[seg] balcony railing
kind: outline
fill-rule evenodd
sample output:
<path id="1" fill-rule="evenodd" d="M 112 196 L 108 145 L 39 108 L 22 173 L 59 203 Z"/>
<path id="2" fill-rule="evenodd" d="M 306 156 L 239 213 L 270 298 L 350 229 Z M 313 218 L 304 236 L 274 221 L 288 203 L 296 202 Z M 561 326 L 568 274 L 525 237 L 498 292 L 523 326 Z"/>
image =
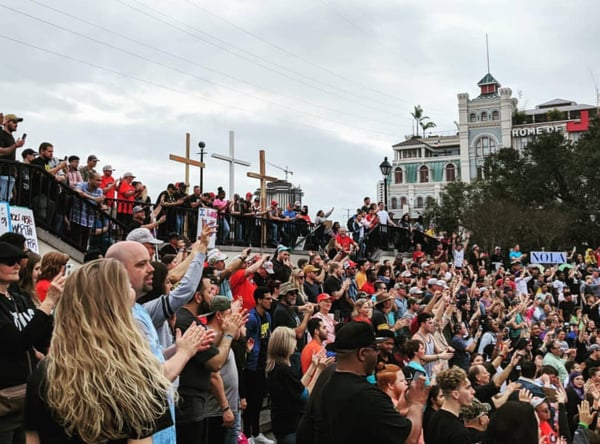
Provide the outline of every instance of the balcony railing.
<path id="1" fill-rule="evenodd" d="M 44 229 L 81 252 L 97 249 L 104 253 L 111 244 L 124 239 L 131 228 L 130 221 L 133 207 L 138 205 L 143 207 L 148 217 L 155 208 L 146 202 L 121 200 L 105 198 L 103 205 L 81 196 L 69 186 L 56 180 L 54 176 L 42 168 L 25 163 L 0 160 L 0 172 L 10 172 L 10 181 L 14 181 L 12 196 L 0 196 L 1 201 L 9 200 L 11 204 L 31 208 L 34 214 L 36 226 Z M 326 251 L 331 235 L 324 225 L 309 224 L 302 220 L 290 221 L 272 220 L 250 213 L 239 216 L 231 214 L 220 215 L 218 219 L 217 246 L 251 246 L 259 249 L 272 248 L 280 244 L 288 246 L 295 250 Z M 368 257 L 376 251 L 407 253 L 416 242 L 421 244 L 424 251 L 431 253 L 439 241 L 420 232 L 414 232 L 398 227 L 379 225 L 359 242 L 360 247 L 359 256 Z M 154 232 L 157 238 L 166 241 L 173 232 L 191 239 L 196 239 L 198 228 L 198 209 L 187 206 L 162 207 L 161 214 L 167 218 Z"/>

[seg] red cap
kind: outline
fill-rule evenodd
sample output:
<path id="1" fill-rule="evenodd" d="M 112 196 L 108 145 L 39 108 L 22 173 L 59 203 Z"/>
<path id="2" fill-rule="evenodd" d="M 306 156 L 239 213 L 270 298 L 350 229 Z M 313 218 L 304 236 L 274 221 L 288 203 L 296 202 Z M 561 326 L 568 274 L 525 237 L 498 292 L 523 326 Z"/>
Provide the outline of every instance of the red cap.
<path id="1" fill-rule="evenodd" d="M 245 196 L 247 198 L 245 199 L 250 199 L 252 197 L 252 193 L 251 192 L 247 192 Z"/>
<path id="2" fill-rule="evenodd" d="M 213 198 L 214 200 L 215 196 L 216 196 L 214 192 L 210 192 L 209 194 L 210 198 Z"/>
<path id="3" fill-rule="evenodd" d="M 317 303 L 319 303 L 325 300 L 330 299 L 331 299 L 331 296 L 329 294 L 325 293 L 322 293 L 317 296 Z"/>
<path id="4" fill-rule="evenodd" d="M 279 203 L 275 200 L 272 200 L 271 202 L 271 206 L 277 206 L 278 204 Z"/>

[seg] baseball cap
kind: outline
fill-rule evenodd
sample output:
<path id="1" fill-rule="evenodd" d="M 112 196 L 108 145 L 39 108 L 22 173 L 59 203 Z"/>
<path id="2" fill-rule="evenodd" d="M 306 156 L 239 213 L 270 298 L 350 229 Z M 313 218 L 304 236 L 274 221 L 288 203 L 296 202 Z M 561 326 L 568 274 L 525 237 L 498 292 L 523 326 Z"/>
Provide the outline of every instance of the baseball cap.
<path id="1" fill-rule="evenodd" d="M 4 116 L 4 122 L 14 121 L 21 122 L 23 121 L 23 117 L 19 117 L 14 114 L 7 114 L 5 115 Z"/>
<path id="2" fill-rule="evenodd" d="M 319 303 L 325 300 L 330 300 L 331 298 L 332 297 L 328 294 L 326 293 L 322 293 L 318 295 L 316 301 L 317 299 L 317 303 Z"/>
<path id="3" fill-rule="evenodd" d="M 310 264 L 308 264 L 303 268 L 303 272 L 306 274 L 310 272 L 318 272 L 320 271 L 319 268 L 317 268 Z"/>
<path id="4" fill-rule="evenodd" d="M 275 200 L 272 200 L 271 202 L 271 206 L 277 206 L 278 204 L 279 203 Z"/>
<path id="5" fill-rule="evenodd" d="M 290 248 L 283 245 L 278 245 L 276 251 L 278 253 L 282 252 L 283 251 L 288 251 L 292 250 Z"/>
<path id="6" fill-rule="evenodd" d="M 252 196 L 253 194 L 251 192 L 247 192 L 245 196 L 248 201 Z"/>
<path id="7" fill-rule="evenodd" d="M 136 176 L 131 172 L 125 172 L 123 175 L 124 178 L 128 177 L 132 177 L 135 178 Z"/>
<path id="8" fill-rule="evenodd" d="M 87 159 L 89 161 L 99 161 L 99 160 L 96 155 L 92 155 L 94 154 L 90 155 L 89 155 Z"/>
<path id="9" fill-rule="evenodd" d="M 439 280 L 437 280 L 437 284 L 435 284 L 444 288 L 447 288 L 448 287 L 446 281 L 441 279 Z"/>
<path id="10" fill-rule="evenodd" d="M 365 347 L 376 345 L 376 341 L 375 334 L 370 324 L 362 322 L 351 321 L 340 328 L 336 333 L 336 337 L 334 342 L 327 344 L 326 348 L 330 351 L 345 350 L 356 350 Z"/>
<path id="11" fill-rule="evenodd" d="M 37 152 L 30 148 L 26 148 L 28 149 L 23 150 L 21 154 L 22 158 L 24 158 L 30 155 L 32 155 L 37 156 L 38 154 Z"/>
<path id="12" fill-rule="evenodd" d="M 273 263 L 270 261 L 265 261 L 262 266 L 267 272 L 269 274 L 274 274 Z"/>
<path id="13" fill-rule="evenodd" d="M 589 347 L 588 352 L 592 352 L 599 351 L 600 349 L 600 345 L 596 344 L 594 344 Z"/>
<path id="14" fill-rule="evenodd" d="M 412 273 L 410 271 L 406 270 L 407 271 L 403 271 L 400 276 L 403 277 L 412 277 Z"/>
<path id="15" fill-rule="evenodd" d="M 107 165 L 103 166 L 102 170 L 105 171 L 117 171 L 110 165 Z"/>
<path id="16" fill-rule="evenodd" d="M 139 205 L 134 207 L 133 208 L 133 213 L 143 212 L 144 210 L 145 209 L 141 206 Z"/>
<path id="17" fill-rule="evenodd" d="M 215 248 L 210 251 L 207 256 L 207 260 L 209 264 L 213 264 L 219 261 L 223 261 L 227 259 L 229 257 L 223 253 L 218 249 Z"/>
<path id="18" fill-rule="evenodd" d="M 393 339 L 395 338 L 395 334 L 392 330 L 388 329 L 381 329 L 377 331 L 376 342 L 379 343 L 385 342 L 388 339 Z"/>
<path id="19" fill-rule="evenodd" d="M 161 240 L 155 238 L 152 234 L 149 229 L 145 228 L 136 228 L 127 235 L 126 240 L 131 241 L 142 243 L 148 243 L 156 245 L 163 244 Z"/>
<path id="20" fill-rule="evenodd" d="M 409 290 L 409 294 L 421 294 L 424 292 L 417 287 L 413 287 Z"/>
<path id="21" fill-rule="evenodd" d="M 491 408 L 491 404 L 480 402 L 477 398 L 473 398 L 471 406 L 465 406 L 461 407 L 460 413 L 460 417 L 464 420 L 471 420 L 475 419 L 479 417 L 483 414 L 490 412 Z"/>
<path id="22" fill-rule="evenodd" d="M 428 286 L 438 285 L 438 280 L 433 278 L 432 278 L 428 280 L 427 283 Z"/>
<path id="23" fill-rule="evenodd" d="M 209 307 L 209 312 L 201 315 L 202 317 L 206 317 L 211 315 L 217 312 L 222 312 L 227 310 L 231 308 L 231 302 L 226 296 L 220 295 L 215 295 L 211 300 Z"/>
<path id="24" fill-rule="evenodd" d="M 530 402 L 530 403 L 532 406 L 532 407 L 536 408 L 540 405 L 545 401 L 545 399 L 544 397 L 540 397 L 534 396 Z"/>
<path id="25" fill-rule="evenodd" d="M 348 260 L 348 261 L 344 263 L 344 269 L 352 268 L 356 268 L 357 264 L 354 262 L 350 260 Z"/>

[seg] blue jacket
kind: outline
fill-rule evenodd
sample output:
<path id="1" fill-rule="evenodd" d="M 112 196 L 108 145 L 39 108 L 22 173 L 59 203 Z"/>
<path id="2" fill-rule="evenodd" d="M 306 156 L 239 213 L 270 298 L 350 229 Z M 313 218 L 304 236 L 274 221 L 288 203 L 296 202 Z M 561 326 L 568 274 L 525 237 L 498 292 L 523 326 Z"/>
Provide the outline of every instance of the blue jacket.
<path id="1" fill-rule="evenodd" d="M 272 330 L 272 321 L 270 313 L 266 311 L 265 316 L 268 323 L 268 328 L 266 332 L 261 332 L 261 318 L 254 307 L 250 312 L 246 326 L 247 330 L 246 337 L 254 339 L 254 345 L 252 350 L 248 356 L 246 364 L 246 369 L 253 371 L 257 371 L 259 352 L 260 354 L 261 339 L 264 333 L 269 338 Z"/>

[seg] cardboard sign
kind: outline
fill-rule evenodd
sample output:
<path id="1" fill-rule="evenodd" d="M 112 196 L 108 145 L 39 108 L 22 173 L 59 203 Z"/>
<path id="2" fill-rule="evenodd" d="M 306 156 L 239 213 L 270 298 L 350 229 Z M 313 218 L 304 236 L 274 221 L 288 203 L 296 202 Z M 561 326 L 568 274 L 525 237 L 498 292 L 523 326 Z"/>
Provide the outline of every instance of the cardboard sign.
<path id="1" fill-rule="evenodd" d="M 568 256 L 566 252 L 553 252 L 541 251 L 533 252 L 533 250 L 530 254 L 530 263 L 549 264 L 559 264 L 566 263 Z"/>
<path id="2" fill-rule="evenodd" d="M 209 208 L 198 208 L 198 214 L 197 237 L 201 236 L 203 224 L 211 224 L 217 227 L 217 220 L 218 214 L 217 210 Z M 210 237 L 208 247 L 209 250 L 215 248 L 216 244 L 216 233 Z"/>
<path id="3" fill-rule="evenodd" d="M 12 226 L 10 216 L 10 211 L 8 202 L 0 202 L 0 235 L 12 231 Z"/>
<path id="4" fill-rule="evenodd" d="M 23 207 L 11 206 L 10 208 L 11 232 L 22 234 L 26 239 L 27 248 L 39 254 L 39 249 L 35 224 L 33 213 L 31 209 Z"/>

